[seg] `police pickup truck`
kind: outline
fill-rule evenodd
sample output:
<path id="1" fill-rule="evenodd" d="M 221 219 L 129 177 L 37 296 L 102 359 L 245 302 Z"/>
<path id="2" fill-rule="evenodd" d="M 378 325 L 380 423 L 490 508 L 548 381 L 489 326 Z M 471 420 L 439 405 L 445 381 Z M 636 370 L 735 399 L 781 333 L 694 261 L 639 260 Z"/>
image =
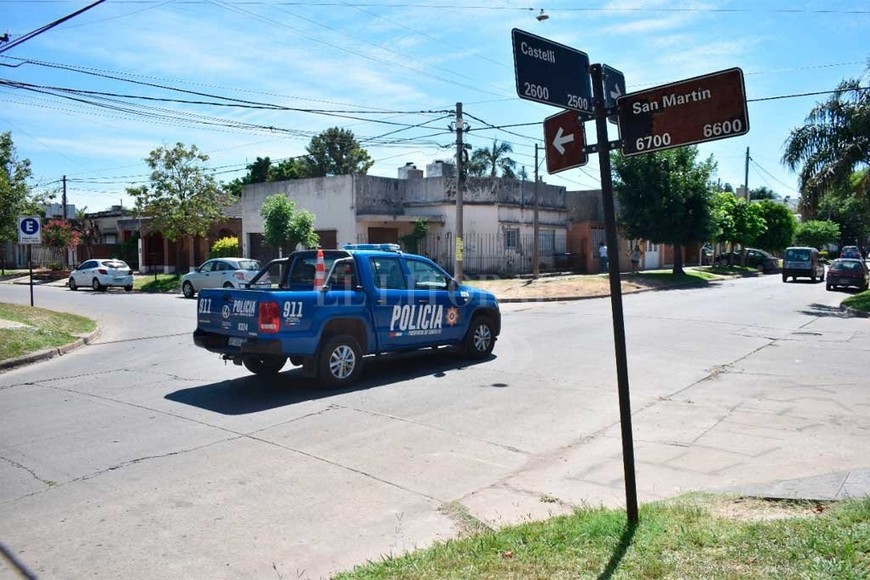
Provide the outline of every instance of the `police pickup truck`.
<path id="1" fill-rule="evenodd" d="M 333 250 L 304 250 L 268 263 L 244 289 L 204 289 L 199 292 L 194 343 L 260 375 L 277 374 L 289 359 L 292 364 L 303 367 L 304 374 L 332 387 L 350 384 L 361 374 L 363 356 L 451 345 L 468 357 L 478 359 L 488 357 L 500 332 L 501 317 L 497 300 L 491 293 L 458 283 L 433 261 L 421 256 L 401 252 L 396 244 L 356 244 Z"/>

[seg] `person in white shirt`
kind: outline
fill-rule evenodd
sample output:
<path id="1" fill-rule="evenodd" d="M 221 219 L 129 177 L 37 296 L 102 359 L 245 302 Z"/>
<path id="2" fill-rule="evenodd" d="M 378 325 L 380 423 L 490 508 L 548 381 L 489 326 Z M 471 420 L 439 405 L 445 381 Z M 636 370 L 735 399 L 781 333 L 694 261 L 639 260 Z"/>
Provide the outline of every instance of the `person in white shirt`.
<path id="1" fill-rule="evenodd" d="M 608 268 L 608 264 L 607 247 L 604 243 L 600 241 L 598 251 L 599 255 L 600 267 L 600 272 L 607 272 Z"/>

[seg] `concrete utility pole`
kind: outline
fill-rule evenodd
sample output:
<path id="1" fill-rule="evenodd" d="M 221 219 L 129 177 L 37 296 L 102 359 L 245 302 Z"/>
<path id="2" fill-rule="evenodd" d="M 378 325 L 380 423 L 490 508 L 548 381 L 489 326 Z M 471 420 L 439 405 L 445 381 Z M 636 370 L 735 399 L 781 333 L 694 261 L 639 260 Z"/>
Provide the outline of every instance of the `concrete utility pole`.
<path id="1" fill-rule="evenodd" d="M 748 184 L 748 178 L 750 155 L 750 149 L 748 146 L 746 150 L 745 167 L 745 177 L 744 184 L 746 199 L 748 203 L 750 200 L 750 196 Z"/>
<path id="2" fill-rule="evenodd" d="M 456 139 L 456 167 L 457 171 L 456 212 L 456 234 L 454 240 L 454 276 L 460 283 L 463 279 L 464 242 L 463 219 L 464 162 L 464 151 L 463 136 L 464 126 L 462 116 L 462 103 L 457 101 L 456 108 L 456 119 L 455 123 Z"/>
<path id="3" fill-rule="evenodd" d="M 533 263 L 533 278 L 537 279 L 539 276 L 539 260 L 538 256 L 539 250 L 539 190 L 538 159 L 538 144 L 536 141 L 535 146 L 535 155 L 534 160 L 535 164 L 534 179 L 533 219 L 533 241 L 532 245 Z"/>

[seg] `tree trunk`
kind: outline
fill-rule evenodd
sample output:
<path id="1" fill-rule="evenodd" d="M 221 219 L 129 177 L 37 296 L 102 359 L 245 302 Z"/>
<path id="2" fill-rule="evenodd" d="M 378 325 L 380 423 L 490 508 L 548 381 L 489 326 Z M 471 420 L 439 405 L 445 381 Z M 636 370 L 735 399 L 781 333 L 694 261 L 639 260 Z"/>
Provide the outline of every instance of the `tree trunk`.
<path id="1" fill-rule="evenodd" d="M 673 246 L 674 257 L 673 272 L 671 272 L 675 275 L 680 275 L 684 274 L 683 268 L 682 247 L 681 243 L 674 243 Z"/>

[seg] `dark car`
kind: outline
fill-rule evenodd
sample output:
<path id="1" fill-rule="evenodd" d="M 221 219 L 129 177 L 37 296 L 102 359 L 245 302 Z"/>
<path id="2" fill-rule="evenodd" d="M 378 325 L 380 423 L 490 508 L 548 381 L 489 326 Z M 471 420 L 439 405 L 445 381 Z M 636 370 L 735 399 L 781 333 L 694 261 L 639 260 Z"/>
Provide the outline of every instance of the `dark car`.
<path id="1" fill-rule="evenodd" d="M 826 276 L 826 290 L 831 290 L 838 287 L 856 287 L 863 291 L 868 289 L 868 284 L 870 284 L 870 273 L 863 259 L 845 258 L 841 258 L 833 261 L 828 268 Z"/>
<path id="2" fill-rule="evenodd" d="M 765 273 L 776 272 L 779 267 L 779 260 L 767 252 L 763 250 L 751 248 L 745 249 L 745 264 L 742 260 L 741 251 L 723 253 L 716 257 L 715 263 L 719 266 L 729 266 L 744 265 L 748 267 L 759 269 Z"/>
<path id="3" fill-rule="evenodd" d="M 846 258 L 863 259 L 860 249 L 856 246 L 845 246 L 841 249 L 840 258 Z"/>

